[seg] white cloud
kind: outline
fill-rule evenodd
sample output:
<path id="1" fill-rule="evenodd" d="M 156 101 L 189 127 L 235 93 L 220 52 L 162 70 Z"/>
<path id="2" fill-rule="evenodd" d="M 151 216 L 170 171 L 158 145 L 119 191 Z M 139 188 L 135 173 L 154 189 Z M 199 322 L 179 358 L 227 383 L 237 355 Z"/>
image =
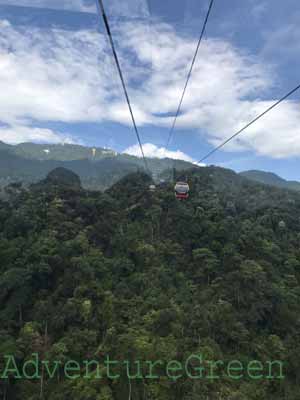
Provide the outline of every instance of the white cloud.
<path id="1" fill-rule="evenodd" d="M 16 28 L 7 21 L 1 21 L 0 44 L 0 121 L 8 125 L 10 129 L 1 129 L 0 134 L 3 140 L 13 141 L 18 140 L 40 140 L 38 133 L 44 132 L 46 141 L 60 141 L 60 135 L 51 135 L 46 131 L 38 128 L 40 122 L 54 122 L 58 121 L 67 123 L 76 122 L 101 121 L 109 112 L 109 103 L 120 96 L 119 83 L 112 75 L 113 66 L 110 54 L 104 51 L 105 44 L 104 37 L 92 31 L 82 31 L 76 32 L 57 30 L 44 30 L 32 27 L 29 29 L 25 27 Z M 39 130 L 32 131 L 32 124 Z M 13 139 L 8 138 L 8 134 L 12 135 Z"/>
<path id="2" fill-rule="evenodd" d="M 19 131 L 23 127 L 29 138 L 32 124 L 38 129 L 40 123 L 61 121 L 65 123 L 109 121 L 132 125 L 106 38 L 96 32 L 85 30 L 74 32 L 55 29 L 45 30 L 38 28 L 15 27 L 2 20 L 0 36 L 0 120 L 8 125 L 11 133 L 17 125 Z M 207 38 L 203 42 L 183 105 L 182 114 L 178 120 L 178 127 L 182 130 L 197 129 L 211 144 L 218 144 L 248 122 L 276 99 L 261 100 L 256 93 L 266 94 L 275 84 L 273 71 L 253 56 L 233 47 L 229 42 Z M 112 26 L 138 126 L 153 125 L 169 128 L 173 120 L 169 113 L 175 113 L 196 42 L 190 38 L 181 36 L 167 24 L 155 23 L 151 30 L 144 24 L 137 21 Z M 299 137 L 300 118 L 299 103 L 288 100 L 223 149 L 234 151 L 252 150 L 257 153 L 274 157 L 286 157 L 300 155 Z M 151 148 L 149 153 L 162 154 L 163 149 Z M 182 158 L 187 155 L 175 153 Z M 21 139 L 27 135 L 16 135 Z"/>
<path id="3" fill-rule="evenodd" d="M 49 129 L 36 128 L 32 127 L 20 126 L 14 126 L 8 127 L 4 126 L 0 128 L 0 140 L 6 143 L 15 144 L 30 141 L 28 142 L 47 143 L 77 143 L 71 137 L 54 131 Z"/>
<path id="4" fill-rule="evenodd" d="M 6 122 L 25 119 L 47 120 L 69 122 L 101 119 L 101 109 L 108 108 L 104 105 L 117 93 L 112 86 L 111 73 L 112 62 L 109 55 L 104 52 L 105 43 L 103 37 L 93 32 L 86 31 L 72 32 L 56 30 L 46 31 L 36 28 L 17 30 L 10 25 L 0 32 L 0 102 L 1 106 L 0 118 Z M 101 63 L 98 57 L 102 55 Z"/>
<path id="5" fill-rule="evenodd" d="M 206 137 L 211 144 L 217 145 L 237 131 L 279 99 L 274 98 L 266 101 L 255 96 L 259 93 L 266 96 L 267 91 L 274 86 L 274 72 L 266 65 L 260 62 L 253 56 L 235 48 L 227 42 L 219 40 L 204 40 L 182 108 L 183 114 L 178 120 L 177 126 L 182 129 L 199 129 Z M 169 111 L 175 112 L 186 75 L 186 70 L 195 47 L 195 43 L 177 36 L 168 25 L 157 25 L 156 39 L 155 47 L 152 51 L 152 73 L 144 83 L 143 90 L 136 93 L 138 104 L 148 110 L 154 124 L 169 127 L 172 121 L 172 117 L 162 117 L 161 113 Z M 224 149 L 230 151 L 240 151 L 251 150 L 258 154 L 279 158 L 300 155 L 299 137 L 300 133 L 300 111 L 299 102 L 287 100 L 240 136 L 238 140 L 229 143 Z M 151 61 L 149 57 L 150 53 L 142 43 L 150 43 L 145 37 L 142 41 L 143 29 L 139 24 L 131 29 L 127 29 L 128 35 L 123 34 L 123 47 L 128 46 L 136 51 L 140 60 L 146 64 Z"/>
<path id="6" fill-rule="evenodd" d="M 276 110 L 272 111 L 252 126 L 240 136 L 240 145 L 255 152 L 260 155 L 267 156 L 272 156 L 275 158 L 283 158 L 296 156 L 300 155 L 300 111 L 299 102 L 293 101 L 287 101 L 277 108 Z M 259 114 L 272 105 L 276 100 L 271 101 L 263 101 L 252 104 L 249 110 L 249 117 L 253 117 Z"/>
<path id="7" fill-rule="evenodd" d="M 144 144 L 143 145 L 143 150 L 146 157 L 153 158 L 157 158 L 161 159 L 166 158 L 181 160 L 196 164 L 196 160 L 192 159 L 191 157 L 179 150 L 175 151 L 168 150 L 164 147 L 159 147 L 151 143 L 146 143 Z M 139 146 L 138 144 L 136 145 L 130 146 L 130 147 L 123 151 L 123 153 L 139 157 L 141 157 L 141 151 Z"/>

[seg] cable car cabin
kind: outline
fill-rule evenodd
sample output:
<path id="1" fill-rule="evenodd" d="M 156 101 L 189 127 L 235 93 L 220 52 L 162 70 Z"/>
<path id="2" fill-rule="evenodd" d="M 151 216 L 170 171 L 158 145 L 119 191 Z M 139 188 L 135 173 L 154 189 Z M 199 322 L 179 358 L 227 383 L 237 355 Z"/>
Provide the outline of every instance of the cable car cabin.
<path id="1" fill-rule="evenodd" d="M 152 184 L 152 185 L 149 186 L 150 193 L 151 192 L 155 192 L 156 188 L 156 186 Z"/>
<path id="2" fill-rule="evenodd" d="M 174 189 L 175 190 L 175 194 L 176 198 L 181 200 L 182 199 L 187 199 L 189 196 L 189 189 L 190 191 L 189 185 L 185 182 L 177 182 Z"/>

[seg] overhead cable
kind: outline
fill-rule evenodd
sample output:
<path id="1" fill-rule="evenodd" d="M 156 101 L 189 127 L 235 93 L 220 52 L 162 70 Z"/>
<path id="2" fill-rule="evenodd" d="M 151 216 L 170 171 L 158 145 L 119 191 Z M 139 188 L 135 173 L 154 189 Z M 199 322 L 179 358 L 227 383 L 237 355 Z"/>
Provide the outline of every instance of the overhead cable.
<path id="1" fill-rule="evenodd" d="M 116 50 L 109 23 L 104 7 L 103 0 L 98 0 L 102 16 L 106 30 L 110 43 L 114 58 L 120 78 L 128 106 L 132 121 L 134 130 L 136 135 L 141 152 L 142 157 L 145 165 L 146 170 L 149 172 L 148 164 L 145 155 L 143 148 L 142 142 L 140 136 L 137 126 L 133 111 L 128 93 L 125 82 L 121 67 Z"/>
<path id="2" fill-rule="evenodd" d="M 183 91 L 180 100 L 175 116 L 172 126 L 170 130 L 167 142 L 166 149 L 168 149 L 171 142 L 171 140 L 173 136 L 176 124 L 183 102 L 186 92 L 192 73 L 202 41 L 206 28 L 209 17 L 213 6 L 214 0 L 210 0 L 209 8 L 208 9 L 203 25 L 201 32 L 193 58 L 187 77 Z"/>
<path id="3" fill-rule="evenodd" d="M 259 115 L 250 122 L 248 123 L 242 128 L 219 145 L 212 150 L 202 158 L 198 162 L 198 163 L 202 163 L 204 161 L 213 154 L 219 150 L 223 147 L 229 142 L 235 138 L 260 119 L 268 113 L 293 94 L 300 89 L 300 84 L 297 86 L 289 92 Z"/>

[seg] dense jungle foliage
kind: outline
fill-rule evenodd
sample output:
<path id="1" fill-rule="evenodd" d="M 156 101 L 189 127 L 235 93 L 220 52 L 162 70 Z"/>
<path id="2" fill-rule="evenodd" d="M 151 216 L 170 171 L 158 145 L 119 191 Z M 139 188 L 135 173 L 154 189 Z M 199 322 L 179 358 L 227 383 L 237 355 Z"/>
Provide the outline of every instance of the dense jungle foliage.
<path id="1" fill-rule="evenodd" d="M 160 187 L 152 194 L 148 189 L 151 180 L 147 175 L 140 173 L 127 176 L 104 193 L 88 191 L 81 188 L 79 178 L 65 170 L 55 171 L 45 180 L 27 190 L 16 184 L 6 188 L 7 199 L 0 203 L 0 372 L 5 368 L 5 355 L 13 355 L 19 368 L 37 352 L 42 360 L 61 361 L 58 375 L 51 379 L 43 368 L 40 379 L 16 379 L 11 373 L 8 379 L 0 380 L 0 399 L 32 400 L 39 399 L 62 400 L 269 400 L 299 400 L 300 347 L 300 194 L 252 183 L 230 171 L 213 167 L 188 171 L 187 176 L 191 189 L 190 198 L 186 201 L 175 200 L 172 184 Z M 102 360 L 109 355 L 112 360 L 131 360 L 133 371 L 135 360 L 185 361 L 191 354 L 201 354 L 204 360 L 240 360 L 244 365 L 253 360 L 280 360 L 284 363 L 285 379 L 231 379 L 220 371 L 220 379 L 193 379 L 187 375 L 171 380 L 161 365 L 156 368 L 157 379 L 145 379 L 146 373 L 139 379 L 130 379 L 118 364 L 114 369 L 119 375 L 118 379 L 80 376 L 76 379 L 66 379 L 62 370 L 67 361 Z"/>

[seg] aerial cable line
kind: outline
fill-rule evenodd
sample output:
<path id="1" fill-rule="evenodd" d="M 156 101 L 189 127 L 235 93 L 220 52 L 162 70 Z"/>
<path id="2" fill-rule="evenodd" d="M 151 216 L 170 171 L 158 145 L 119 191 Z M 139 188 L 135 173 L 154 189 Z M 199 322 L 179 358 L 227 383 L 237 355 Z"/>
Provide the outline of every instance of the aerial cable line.
<path id="1" fill-rule="evenodd" d="M 247 124 L 237 132 L 230 137 L 228 138 L 222 143 L 209 152 L 209 153 L 200 160 L 199 159 L 198 163 L 201 163 L 213 154 L 219 150 L 229 142 L 235 138 L 260 119 L 289 97 L 293 94 L 300 89 L 300 83 L 299 85 L 289 92 L 279 100 Z"/>
<path id="2" fill-rule="evenodd" d="M 121 67 L 117 54 L 110 27 L 103 3 L 103 0 L 98 0 L 102 16 L 106 30 L 110 43 L 114 58 L 118 71 L 126 99 L 130 113 L 133 125 L 137 138 L 138 142 L 144 162 L 146 170 L 150 172 L 146 158 L 144 152 L 141 140 L 139 133 L 131 104 L 126 86 Z"/>
<path id="3" fill-rule="evenodd" d="M 209 17 L 213 6 L 214 0 L 210 0 L 210 2 L 208 10 L 206 16 L 198 42 L 191 66 L 189 70 L 187 78 L 179 104 L 176 113 L 168 138 L 166 147 L 166 151 L 169 148 L 176 124 L 183 102 L 185 95 L 191 76 L 196 60 L 202 40 L 204 35 Z"/>

